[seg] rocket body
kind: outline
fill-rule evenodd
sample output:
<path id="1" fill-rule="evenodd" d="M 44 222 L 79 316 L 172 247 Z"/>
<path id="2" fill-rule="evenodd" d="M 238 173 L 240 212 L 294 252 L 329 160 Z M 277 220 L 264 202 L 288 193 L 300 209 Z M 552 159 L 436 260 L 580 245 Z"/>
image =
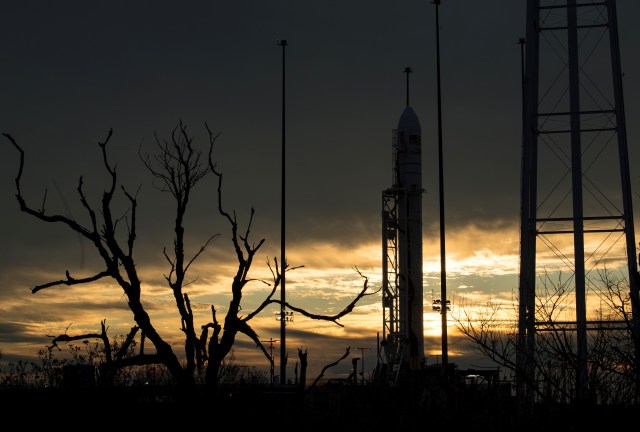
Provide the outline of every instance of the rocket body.
<path id="1" fill-rule="evenodd" d="M 421 130 L 419 119 L 411 107 L 407 106 L 400 117 L 396 133 L 396 175 L 398 195 L 399 255 L 399 266 L 400 326 L 401 333 L 407 336 L 409 345 L 408 359 L 412 367 L 417 367 L 424 357 L 423 299 L 422 214 L 422 175 Z"/>

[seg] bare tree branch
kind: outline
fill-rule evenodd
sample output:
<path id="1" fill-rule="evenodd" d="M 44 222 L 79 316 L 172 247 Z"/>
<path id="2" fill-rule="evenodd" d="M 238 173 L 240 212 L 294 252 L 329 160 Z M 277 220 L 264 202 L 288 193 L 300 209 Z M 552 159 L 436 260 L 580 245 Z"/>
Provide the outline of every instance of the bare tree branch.
<path id="1" fill-rule="evenodd" d="M 337 365 L 346 358 L 347 358 L 350 352 L 350 347 L 347 347 L 345 353 L 336 361 L 329 364 L 325 365 L 310 387 L 312 388 L 316 386 L 319 381 L 324 377 L 324 374 L 328 369 Z"/>
<path id="2" fill-rule="evenodd" d="M 32 289 L 32 293 L 35 293 L 43 289 L 59 285 L 65 285 L 69 286 L 78 284 L 82 284 L 92 282 L 111 275 L 110 272 L 106 271 L 101 272 L 93 276 L 84 278 L 76 279 L 70 276 L 69 271 L 65 271 L 66 279 L 64 280 L 53 281 L 45 284 L 38 285 Z"/>

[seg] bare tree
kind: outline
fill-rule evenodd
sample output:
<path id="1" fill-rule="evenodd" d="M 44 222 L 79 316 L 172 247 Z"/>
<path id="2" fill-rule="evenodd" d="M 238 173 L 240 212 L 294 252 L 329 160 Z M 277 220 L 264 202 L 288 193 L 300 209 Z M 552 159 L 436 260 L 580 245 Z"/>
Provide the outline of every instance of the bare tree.
<path id="1" fill-rule="evenodd" d="M 597 273 L 598 294 L 602 302 L 598 320 L 593 320 L 588 333 L 589 354 L 588 359 L 589 387 L 592 401 L 601 404 L 618 404 L 637 403 L 639 396 L 635 384 L 638 372 L 635 368 L 635 345 L 631 309 L 631 297 L 628 281 L 617 277 L 605 268 Z M 538 401 L 553 403 L 569 403 L 577 399 L 575 380 L 578 363 L 575 326 L 565 320 L 560 319 L 568 303 L 568 282 L 560 276 L 553 282 L 546 273 L 541 279 L 536 296 L 536 320 L 537 324 L 535 358 L 530 360 L 534 363 L 536 382 L 535 390 Z M 461 333 L 472 342 L 481 353 L 502 367 L 515 372 L 518 347 L 517 340 L 517 313 L 515 309 L 507 310 L 504 304 L 489 301 L 479 312 L 472 313 L 469 305 L 463 306 L 454 318 Z"/>
<path id="2" fill-rule="evenodd" d="M 221 362 L 231 349 L 238 333 L 242 333 L 254 341 L 269 361 L 274 362 L 272 358 L 256 333 L 248 323 L 270 304 L 281 304 L 281 300 L 273 298 L 281 281 L 283 272 L 294 270 L 298 267 L 289 267 L 287 263 L 281 263 L 281 269 L 275 257 L 273 266 L 268 262 L 272 275 L 273 280 L 272 289 L 265 299 L 255 310 L 244 317 L 239 316 L 243 288 L 252 280 L 249 276 L 249 271 L 256 253 L 264 243 L 265 239 L 261 239 L 257 244 L 249 241 L 250 231 L 254 213 L 253 207 L 245 232 L 240 235 L 236 214 L 230 214 L 224 209 L 222 201 L 222 184 L 223 176 L 213 161 L 212 156 L 215 141 L 218 135 L 214 135 L 210 128 L 206 125 L 209 136 L 210 145 L 209 150 L 209 169 L 218 177 L 218 211 L 231 225 L 232 240 L 238 264 L 237 272 L 233 279 L 231 290 L 232 298 L 224 322 L 224 329 L 216 319 L 215 308 L 212 307 L 213 321 L 204 326 L 202 340 L 206 339 L 207 335 L 206 330 L 212 327 L 213 333 L 209 339 L 208 350 L 209 359 L 207 368 L 206 379 L 207 383 L 215 383 L 219 366 Z M 331 321 L 341 326 L 338 320 L 352 311 L 358 301 L 365 296 L 373 293 L 368 293 L 368 279 L 356 268 L 357 273 L 363 278 L 363 288 L 349 304 L 339 313 L 333 316 L 313 314 L 285 302 L 285 307 L 313 319 Z"/>
<path id="3" fill-rule="evenodd" d="M 216 387 L 221 366 L 231 351 L 239 332 L 253 340 L 269 362 L 274 362 L 249 322 L 271 304 L 281 304 L 274 296 L 284 272 L 297 269 L 279 261 L 267 262 L 272 275 L 271 285 L 271 291 L 260 305 L 246 316 L 240 316 L 243 289 L 250 282 L 255 281 L 249 274 L 256 254 L 265 241 L 264 237 L 255 244 L 249 237 L 255 212 L 252 207 L 249 221 L 244 231 L 240 229 L 235 212 L 229 212 L 223 207 L 222 176 L 213 160 L 213 150 L 217 137 L 205 123 L 209 138 L 208 164 L 201 163 L 201 154 L 194 146 L 186 126 L 180 121 L 173 131 L 170 140 L 162 140 L 156 135 L 156 152 L 150 155 L 141 151 L 138 156 L 156 181 L 157 188 L 171 196 L 175 205 L 174 239 L 172 251 L 164 249 L 163 254 L 170 268 L 164 276 L 172 292 L 184 337 L 183 363 L 179 355 L 158 331 L 141 300 L 142 287 L 134 256 L 134 247 L 137 236 L 137 193 L 131 193 L 119 183 L 116 168 L 109 161 L 107 147 L 113 135 L 112 129 L 99 145 L 104 167 L 109 176 L 110 182 L 102 194 L 100 208 L 94 208 L 85 195 L 82 176 L 79 180 L 77 190 L 79 200 L 91 221 L 87 227 L 73 217 L 47 212 L 45 199 L 39 209 L 29 205 L 22 193 L 21 182 L 25 160 L 24 150 L 10 134 L 3 134 L 19 152 L 20 158 L 18 173 L 15 179 L 16 195 L 21 211 L 44 222 L 64 224 L 73 232 L 89 241 L 104 264 L 104 268 L 88 276 L 76 277 L 66 271 L 65 278 L 35 286 L 32 290 L 34 294 L 44 289 L 90 283 L 110 277 L 122 288 L 136 324 L 130 334 L 132 338 L 139 332 L 142 341 L 139 353 L 130 356 L 118 355 L 109 358 L 109 371 L 128 366 L 157 364 L 164 365 L 178 386 L 193 386 L 196 382 L 196 372 L 205 367 L 205 383 Z M 232 242 L 238 266 L 231 285 L 231 299 L 222 325 L 217 318 L 215 305 L 211 305 L 212 320 L 197 328 L 188 293 L 185 288 L 188 284 L 186 276 L 190 267 L 217 235 L 209 236 L 191 257 L 186 255 L 184 218 L 194 188 L 209 172 L 217 176 L 217 195 L 218 211 L 229 224 Z M 334 315 L 313 314 L 288 303 L 286 307 L 312 319 L 330 321 L 340 326 L 339 319 L 351 312 L 359 300 L 374 293 L 369 292 L 368 279 L 356 267 L 355 271 L 363 278 L 363 288 L 342 311 Z M 113 204 L 118 185 L 129 205 L 123 217 L 116 217 Z M 65 334 L 54 339 L 54 343 L 69 341 L 86 335 L 69 336 Z M 148 339 L 155 349 L 154 353 L 145 353 L 143 342 Z M 95 335 L 108 344 L 105 327 L 103 332 Z"/>
<path id="4" fill-rule="evenodd" d="M 63 343 L 67 344 L 74 341 L 84 341 L 90 339 L 97 339 L 102 343 L 103 361 L 98 365 L 99 371 L 99 381 L 102 386 L 109 386 L 113 385 L 116 373 L 120 369 L 126 366 L 132 359 L 130 355 L 132 351 L 135 337 L 139 330 L 139 326 L 133 326 L 122 343 L 117 344 L 113 344 L 107 333 L 106 319 L 101 322 L 101 333 L 90 333 L 74 335 L 69 335 L 65 332 L 64 334 L 56 336 L 51 336 L 51 344 L 48 348 L 50 351 L 56 348 L 60 349 L 58 344 Z M 112 351 L 117 348 L 115 353 Z M 131 365 L 135 365 L 134 361 Z"/>

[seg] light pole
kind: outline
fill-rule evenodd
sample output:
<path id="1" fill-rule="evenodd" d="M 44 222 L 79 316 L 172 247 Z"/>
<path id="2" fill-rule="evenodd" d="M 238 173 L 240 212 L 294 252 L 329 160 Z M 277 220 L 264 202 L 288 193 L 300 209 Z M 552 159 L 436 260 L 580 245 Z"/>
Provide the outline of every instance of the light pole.
<path id="1" fill-rule="evenodd" d="M 280 261 L 281 271 L 281 293 L 280 328 L 281 335 L 280 372 L 280 381 L 282 385 L 286 384 L 286 351 L 285 332 L 286 318 L 285 295 L 285 277 L 286 269 L 285 246 L 285 63 L 285 48 L 287 45 L 287 40 L 279 40 L 277 45 L 282 47 L 282 129 L 281 134 L 282 138 L 281 151 L 282 162 L 281 163 L 281 257 Z"/>
<path id="2" fill-rule="evenodd" d="M 448 362 L 447 309 L 446 268 L 445 233 L 444 202 L 443 169 L 442 130 L 441 97 L 440 58 L 439 21 L 438 7 L 441 0 L 435 0 L 431 3 L 435 4 L 436 30 L 437 84 L 437 101 L 438 123 L 438 138 L 439 160 L 439 187 L 440 231 L 441 267 L 441 301 L 443 305 L 441 309 L 442 343 L 442 364 L 443 370 L 447 368 Z"/>

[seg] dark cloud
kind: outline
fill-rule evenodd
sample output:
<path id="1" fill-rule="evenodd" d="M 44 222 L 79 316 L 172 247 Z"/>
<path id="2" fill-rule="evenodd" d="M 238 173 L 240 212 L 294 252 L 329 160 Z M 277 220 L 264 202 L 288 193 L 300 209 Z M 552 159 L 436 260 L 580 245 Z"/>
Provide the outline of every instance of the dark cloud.
<path id="1" fill-rule="evenodd" d="M 45 335 L 38 336 L 34 334 L 33 329 L 28 325 L 22 323 L 12 322 L 8 322 L 0 322 L 0 343 L 4 344 L 21 343 L 34 343 L 46 341 Z"/>
<path id="2" fill-rule="evenodd" d="M 422 122 L 425 200 L 425 225 L 437 220 L 438 203 L 434 7 L 418 0 L 395 7 L 383 2 L 323 3 L 322 8 L 285 2 L 268 5 L 257 2 L 217 5 L 196 1 L 178 8 L 166 1 L 142 6 L 121 2 L 88 6 L 81 2 L 29 5 L 3 5 L 4 15 L 13 17 L 3 30 L 3 53 L 6 63 L 0 84 L 7 103 L 2 106 L 3 126 L 26 146 L 28 166 L 24 179 L 33 179 L 33 202 L 40 201 L 45 186 L 50 185 L 49 206 L 61 205 L 61 200 L 77 203 L 74 186 L 80 174 L 99 191 L 104 185 L 96 143 L 113 126 L 113 158 L 130 188 L 143 184 L 140 210 L 146 227 L 156 231 L 165 220 L 152 217 L 170 211 L 170 202 L 161 202 L 135 155 L 139 144 L 152 144 L 154 131 L 165 137 L 182 117 L 200 144 L 206 148 L 205 120 L 222 133 L 214 154 L 225 173 L 226 205 L 244 214 L 253 204 L 260 233 L 277 243 L 280 190 L 280 52 L 275 40 L 288 37 L 287 208 L 291 240 L 332 237 L 338 241 L 360 237 L 376 230 L 351 232 L 352 220 L 361 220 L 366 226 L 377 226 L 381 191 L 391 184 L 390 138 L 404 103 L 404 66 L 412 65 L 412 102 Z M 446 214 L 452 229 L 470 220 L 518 220 L 520 151 L 520 55 L 517 41 L 524 33 L 524 7 L 521 3 L 489 2 L 450 2 L 440 5 Z M 1 199 L 10 201 L 15 155 L 6 149 Z M 212 200 L 193 215 L 195 225 L 207 225 L 207 213 L 216 210 Z M 622 26 L 634 5 L 629 2 L 619 4 Z M 635 62 L 628 54 L 623 65 L 637 75 Z M 636 36 L 624 31 L 623 49 Z M 25 219 L 12 212 L 9 216 L 14 224 Z M 209 232 L 220 231 L 210 220 Z M 204 191 L 198 201 L 206 202 Z"/>

